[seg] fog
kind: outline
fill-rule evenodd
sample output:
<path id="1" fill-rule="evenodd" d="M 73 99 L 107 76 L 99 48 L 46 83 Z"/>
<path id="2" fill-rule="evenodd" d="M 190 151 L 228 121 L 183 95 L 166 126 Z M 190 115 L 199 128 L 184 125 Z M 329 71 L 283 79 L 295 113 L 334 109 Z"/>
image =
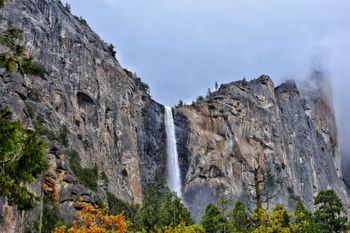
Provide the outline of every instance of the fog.
<path id="1" fill-rule="evenodd" d="M 175 105 L 180 99 L 188 103 L 200 95 L 205 95 L 209 87 L 213 88 L 215 82 L 226 83 L 246 77 L 247 79 L 256 78 L 262 74 L 268 74 L 277 85 L 287 79 L 297 79 L 306 78 L 311 70 L 316 67 L 324 69 L 333 86 L 334 101 L 343 156 L 350 152 L 350 132 L 348 120 L 350 116 L 350 102 L 347 95 L 350 90 L 350 19 L 349 15 L 350 0 L 296 0 L 292 1 L 266 0 L 263 5 L 259 0 L 147 0 L 69 0 L 73 13 L 86 19 L 93 29 L 106 41 L 115 45 L 117 50 L 117 57 L 122 65 L 135 72 L 151 87 L 151 93 L 158 102 L 168 105 Z M 350 154 L 344 158 L 350 161 Z"/>

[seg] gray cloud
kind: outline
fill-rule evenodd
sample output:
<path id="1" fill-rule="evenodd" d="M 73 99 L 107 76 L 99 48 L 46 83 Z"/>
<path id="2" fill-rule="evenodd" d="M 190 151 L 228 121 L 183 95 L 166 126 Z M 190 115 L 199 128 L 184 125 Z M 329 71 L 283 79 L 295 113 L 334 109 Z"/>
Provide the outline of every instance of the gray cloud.
<path id="1" fill-rule="evenodd" d="M 208 87 L 213 87 L 215 82 L 228 82 L 246 77 L 255 78 L 264 73 L 270 75 L 277 85 L 287 78 L 302 78 L 313 67 L 321 65 L 326 69 L 333 83 L 337 116 L 343 151 L 350 151 L 345 146 L 350 139 L 349 124 L 348 124 L 350 104 L 346 95 L 350 88 L 350 18 L 347 13 L 350 8 L 350 0 L 297 0 L 291 1 L 269 0 L 262 2 L 258 0 L 147 0 L 105 0 L 101 1 L 91 0 L 70 0 L 74 13 L 87 19 L 92 28 L 100 34 L 103 39 L 116 45 L 118 58 L 122 65 L 136 72 L 151 88 L 151 93 L 157 101 L 169 105 L 174 105 L 181 99 L 189 101 L 205 94 Z"/>

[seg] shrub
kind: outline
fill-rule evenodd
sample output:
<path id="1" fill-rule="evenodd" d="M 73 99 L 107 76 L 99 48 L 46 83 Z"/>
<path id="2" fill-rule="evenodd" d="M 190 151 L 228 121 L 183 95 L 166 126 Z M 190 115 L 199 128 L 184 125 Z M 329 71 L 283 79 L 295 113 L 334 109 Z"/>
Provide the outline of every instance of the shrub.
<path id="1" fill-rule="evenodd" d="M 127 227 L 128 225 L 124 218 L 123 214 L 113 215 L 108 215 L 106 210 L 98 208 L 90 204 L 81 202 L 80 203 L 82 210 L 76 212 L 76 216 L 80 221 L 74 221 L 69 229 L 65 226 L 60 227 L 55 229 L 54 233 L 73 232 L 82 232 L 80 233 L 87 232 L 107 232 L 124 233 L 128 232 Z"/>
<path id="2" fill-rule="evenodd" d="M 57 206 L 47 205 L 45 205 L 43 211 L 43 217 L 42 222 L 43 226 L 42 227 L 45 233 L 46 232 L 51 232 L 57 227 L 63 225 L 63 221 L 62 220 Z"/>
<path id="3" fill-rule="evenodd" d="M 27 189 L 26 185 L 36 181 L 44 171 L 46 171 L 48 164 L 45 158 L 45 154 L 47 149 L 47 143 L 42 138 L 38 136 L 36 132 L 31 132 L 23 128 L 20 123 L 13 120 L 12 113 L 9 109 L 0 109 L 0 161 L 1 165 L 0 174 L 0 196 L 6 197 L 10 205 L 17 205 L 18 210 L 28 210 L 35 207 L 36 203 L 39 199 L 34 193 Z"/>
<path id="4" fill-rule="evenodd" d="M 69 131 L 66 125 L 63 125 L 60 130 L 60 133 L 58 139 L 63 145 L 67 147 L 69 142 L 68 141 L 68 137 Z"/>
<path id="5" fill-rule="evenodd" d="M 137 212 L 138 208 L 137 206 L 130 205 L 130 204 L 114 196 L 112 193 L 108 192 L 107 193 L 108 204 L 109 210 L 109 214 L 117 214 L 123 212 L 125 213 L 126 218 L 134 222 L 134 218 Z"/>
<path id="6" fill-rule="evenodd" d="M 41 97 L 40 93 L 38 93 L 40 92 L 32 88 L 27 88 L 28 94 L 29 99 L 34 101 L 39 102 Z"/>
<path id="7" fill-rule="evenodd" d="M 68 154 L 70 167 L 74 174 L 78 179 L 81 184 L 90 189 L 94 191 L 98 190 L 97 189 L 97 187 L 98 175 L 97 168 L 84 168 L 79 164 L 81 164 L 81 160 L 79 155 L 75 150 L 71 150 Z"/>

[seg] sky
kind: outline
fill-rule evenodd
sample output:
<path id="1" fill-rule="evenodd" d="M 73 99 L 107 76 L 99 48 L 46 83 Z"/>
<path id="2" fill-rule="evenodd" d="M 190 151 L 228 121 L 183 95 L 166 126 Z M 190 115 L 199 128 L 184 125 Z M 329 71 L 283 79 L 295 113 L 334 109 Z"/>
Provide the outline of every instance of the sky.
<path id="1" fill-rule="evenodd" d="M 334 99 L 340 136 L 344 151 L 349 149 L 344 147 L 350 139 L 350 125 L 347 121 L 350 117 L 350 99 L 348 93 L 350 89 L 350 0 L 215 0 L 73 0 L 64 0 L 69 2 L 73 13 L 86 19 L 90 26 L 107 42 L 115 45 L 118 59 L 123 66 L 136 73 L 151 89 L 151 94 L 156 101 L 166 105 L 175 105 L 181 100 L 189 102 L 201 95 L 205 95 L 208 89 L 213 88 L 216 80 L 219 84 L 238 80 L 244 77 L 248 80 L 258 77 L 262 74 L 269 75 L 277 85 L 287 79 L 298 79 L 306 77 L 311 69 L 321 67 L 326 70 L 333 85 Z"/>

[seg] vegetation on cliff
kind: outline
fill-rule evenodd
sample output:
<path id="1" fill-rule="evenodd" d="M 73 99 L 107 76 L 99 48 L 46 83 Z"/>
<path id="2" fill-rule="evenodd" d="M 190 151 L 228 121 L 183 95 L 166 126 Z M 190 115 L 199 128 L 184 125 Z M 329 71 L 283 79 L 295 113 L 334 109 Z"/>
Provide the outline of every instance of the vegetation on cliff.
<path id="1" fill-rule="evenodd" d="M 14 120 L 12 113 L 8 108 L 0 108 L 0 196 L 4 196 L 10 205 L 16 205 L 19 210 L 27 210 L 35 207 L 36 202 L 39 198 L 32 192 L 28 189 L 27 185 L 37 180 L 40 176 L 47 168 L 48 164 L 45 158 L 45 154 L 47 147 L 47 143 L 34 131 L 28 130 L 22 127 L 20 123 Z M 23 74 L 30 74 L 42 76 L 46 73 L 45 69 L 41 66 L 33 61 L 33 58 L 27 55 L 27 49 L 22 45 L 17 42 L 23 38 L 20 30 L 12 26 L 11 22 L 8 22 L 8 28 L 0 34 L 0 44 L 2 47 L 0 57 L 0 68 L 4 68 L 7 73 L 19 72 Z M 2 8 L 6 1 L 0 1 L 0 8 Z"/>
<path id="2" fill-rule="evenodd" d="M 34 132 L 23 128 L 19 123 L 13 120 L 11 111 L 7 109 L 0 109 L 0 188 L 0 196 L 5 196 L 10 205 L 17 205 L 19 210 L 27 210 L 34 207 L 38 198 L 28 189 L 26 185 L 35 181 L 47 167 L 47 163 L 45 159 L 46 146 L 46 142 Z"/>
<path id="3" fill-rule="evenodd" d="M 234 208 L 230 211 L 225 211 L 220 203 L 208 205 L 205 213 L 200 224 L 195 224 L 188 216 L 186 209 L 173 193 L 167 191 L 165 193 L 157 193 L 153 191 L 148 190 L 146 197 L 145 204 L 140 208 L 135 222 L 130 221 L 130 219 L 124 217 L 124 211 L 114 215 L 108 215 L 108 210 L 99 208 L 90 204 L 80 202 L 81 210 L 77 211 L 77 220 L 70 225 L 72 227 L 62 226 L 55 229 L 55 233 L 72 232 L 111 232 L 120 233 L 125 232 L 190 233 L 224 233 L 228 232 L 239 233 L 340 233 L 345 232 L 349 229 L 348 220 L 342 203 L 333 190 L 321 191 L 315 198 L 316 213 L 313 213 L 307 210 L 300 201 L 293 212 L 288 212 L 283 205 L 276 205 L 272 210 L 268 211 L 263 208 L 257 208 L 250 214 L 246 211 L 243 203 L 237 202 Z"/>

